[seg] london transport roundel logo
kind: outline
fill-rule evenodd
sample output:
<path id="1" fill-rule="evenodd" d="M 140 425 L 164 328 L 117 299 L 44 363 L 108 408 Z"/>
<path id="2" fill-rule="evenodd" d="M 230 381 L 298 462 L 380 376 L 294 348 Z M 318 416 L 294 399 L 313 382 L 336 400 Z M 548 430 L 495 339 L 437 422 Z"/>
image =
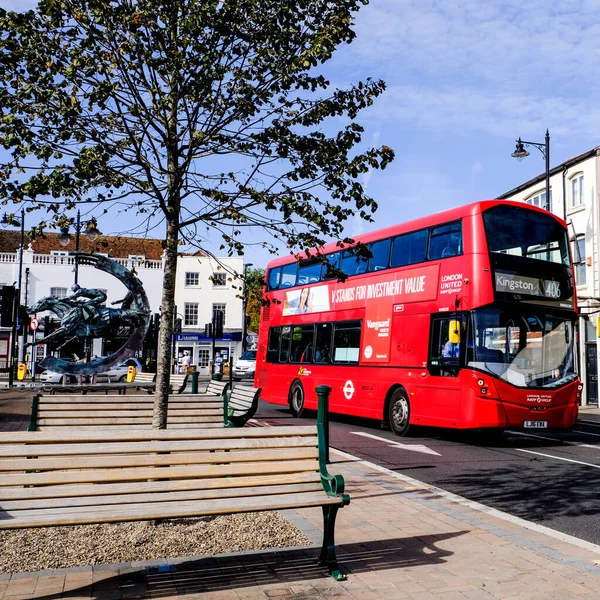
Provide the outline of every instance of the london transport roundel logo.
<path id="1" fill-rule="evenodd" d="M 373 351 L 371 346 L 369 345 L 367 346 L 366 346 L 363 353 L 365 358 L 367 359 L 371 358 L 372 354 Z"/>
<path id="2" fill-rule="evenodd" d="M 352 381 L 348 380 L 344 385 L 343 390 L 346 399 L 350 400 L 353 396 L 355 389 Z"/>

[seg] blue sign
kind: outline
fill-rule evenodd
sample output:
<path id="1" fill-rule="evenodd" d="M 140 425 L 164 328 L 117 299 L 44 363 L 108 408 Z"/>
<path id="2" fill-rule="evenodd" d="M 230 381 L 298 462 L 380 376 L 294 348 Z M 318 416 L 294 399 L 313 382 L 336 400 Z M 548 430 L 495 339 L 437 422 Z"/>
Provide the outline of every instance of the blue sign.
<path id="1" fill-rule="evenodd" d="M 202 333 L 183 333 L 175 336 L 176 341 L 181 342 L 207 342 L 207 343 L 212 341 L 212 337 L 207 337 Z M 216 342 L 224 342 L 241 341 L 242 337 L 242 332 L 234 332 L 232 333 L 224 333 L 223 337 L 219 338 L 216 338 Z"/>

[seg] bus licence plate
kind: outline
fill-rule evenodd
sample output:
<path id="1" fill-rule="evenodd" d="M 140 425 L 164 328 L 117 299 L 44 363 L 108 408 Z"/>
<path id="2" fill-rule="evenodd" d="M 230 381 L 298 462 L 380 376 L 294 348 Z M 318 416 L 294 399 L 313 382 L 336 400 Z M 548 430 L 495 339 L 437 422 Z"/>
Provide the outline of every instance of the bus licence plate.
<path id="1" fill-rule="evenodd" d="M 548 422 L 546 421 L 524 421 L 524 427 L 527 428 L 547 428 L 548 426 Z"/>

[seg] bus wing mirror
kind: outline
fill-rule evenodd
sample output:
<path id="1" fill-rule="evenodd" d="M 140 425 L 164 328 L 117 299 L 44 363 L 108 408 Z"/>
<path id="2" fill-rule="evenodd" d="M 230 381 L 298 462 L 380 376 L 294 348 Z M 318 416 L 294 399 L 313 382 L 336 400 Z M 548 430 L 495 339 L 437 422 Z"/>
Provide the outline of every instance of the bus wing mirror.
<path id="1" fill-rule="evenodd" d="M 458 344 L 460 341 L 460 322 L 457 320 L 451 320 L 449 324 L 449 340 L 451 344 Z"/>

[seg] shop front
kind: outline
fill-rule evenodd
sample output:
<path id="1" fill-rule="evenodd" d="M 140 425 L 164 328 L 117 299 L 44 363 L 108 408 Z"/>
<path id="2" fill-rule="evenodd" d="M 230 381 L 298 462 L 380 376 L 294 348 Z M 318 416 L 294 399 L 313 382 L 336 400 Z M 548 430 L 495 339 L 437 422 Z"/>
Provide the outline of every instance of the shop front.
<path id="1" fill-rule="evenodd" d="M 183 333 L 175 336 L 175 353 L 177 365 L 182 365 L 186 351 L 191 358 L 190 367 L 198 371 L 201 376 L 210 376 L 213 360 L 215 365 L 215 371 L 222 371 L 225 364 L 229 363 L 230 357 L 239 357 L 241 350 L 242 331 L 224 332 L 223 337 L 215 339 L 214 357 L 213 353 L 213 343 L 212 338 L 208 338 L 201 332 Z"/>

